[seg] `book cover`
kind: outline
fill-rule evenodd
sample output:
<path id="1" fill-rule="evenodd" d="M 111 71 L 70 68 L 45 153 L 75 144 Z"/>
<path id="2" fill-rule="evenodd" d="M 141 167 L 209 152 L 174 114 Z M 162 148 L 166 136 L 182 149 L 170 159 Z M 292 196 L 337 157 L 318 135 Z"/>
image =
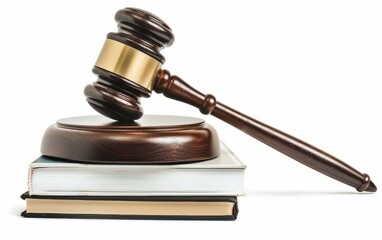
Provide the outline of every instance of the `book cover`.
<path id="1" fill-rule="evenodd" d="M 36 218 L 82 218 L 105 219 L 136 219 L 169 220 L 236 220 L 238 213 L 238 205 L 237 198 L 233 196 L 46 196 L 36 195 L 32 196 L 27 192 L 20 197 L 26 201 L 26 209 L 21 215 L 25 217 Z"/>
<path id="2" fill-rule="evenodd" d="M 28 190 L 31 195 L 65 195 L 110 196 L 131 195 L 129 196 L 176 195 L 205 195 L 236 196 L 244 194 L 244 175 L 245 165 L 224 145 L 222 145 L 220 155 L 213 159 L 199 162 L 184 164 L 136 165 L 100 164 L 90 164 L 71 162 L 70 161 L 42 156 L 30 164 L 28 178 Z"/>

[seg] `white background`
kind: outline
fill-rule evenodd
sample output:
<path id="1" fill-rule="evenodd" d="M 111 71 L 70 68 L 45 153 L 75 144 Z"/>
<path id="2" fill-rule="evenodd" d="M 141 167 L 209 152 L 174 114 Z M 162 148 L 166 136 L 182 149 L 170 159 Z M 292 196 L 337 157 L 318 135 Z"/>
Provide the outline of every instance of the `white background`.
<path id="1" fill-rule="evenodd" d="M 348 186 L 326 177 L 288 158 L 213 117 L 201 115 L 198 110 L 156 94 L 142 102 L 146 113 L 196 116 L 204 118 L 218 130 L 220 137 L 248 166 L 245 180 L 247 196 L 239 199 L 240 217 L 234 222 L 149 221 L 37 219 L 26 219 L 19 216 L 25 204 L 18 196 L 26 190 L 27 165 L 38 156 L 41 138 L 44 130 L 58 119 L 65 117 L 96 114 L 86 102 L 82 92 L 85 85 L 96 80 L 91 70 L 108 32 L 115 31 L 114 13 L 119 9 L 128 6 L 146 9 L 161 17 L 169 24 L 175 35 L 175 44 L 162 52 L 167 60 L 164 67 L 179 76 L 204 93 L 212 93 L 222 102 L 270 125 L 296 136 L 321 148 L 371 176 L 378 187 L 382 184 L 381 158 L 382 48 L 382 6 L 380 1 L 132 1 L 33 1 L 4 1 L 0 2 L 1 138 L 1 223 L 0 239 L 242 239 L 381 239 L 382 204 L 380 191 L 374 194 L 360 194 Z"/>

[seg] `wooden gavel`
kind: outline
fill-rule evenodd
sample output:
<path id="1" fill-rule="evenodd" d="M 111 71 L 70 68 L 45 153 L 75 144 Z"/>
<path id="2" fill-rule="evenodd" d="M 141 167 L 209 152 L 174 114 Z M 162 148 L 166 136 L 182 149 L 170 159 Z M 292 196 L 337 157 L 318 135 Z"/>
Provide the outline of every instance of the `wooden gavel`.
<path id="1" fill-rule="evenodd" d="M 158 51 L 167 46 L 171 46 L 174 40 L 171 29 L 158 17 L 146 11 L 133 8 L 126 8 L 116 12 L 115 19 L 118 24 L 118 32 L 109 33 L 93 70 L 98 77 L 95 83 L 87 85 L 84 91 L 88 102 L 95 110 L 106 116 L 119 121 L 133 121 L 140 118 L 143 114 L 139 99 L 141 97 L 149 97 L 152 90 L 158 93 L 162 93 L 167 97 L 195 106 L 204 114 L 210 114 L 220 119 L 284 154 L 315 170 L 355 188 L 360 192 L 364 191 L 375 192 L 377 188 L 368 175 L 361 173 L 345 163 L 321 150 L 294 137 L 243 114 L 227 106 L 216 101 L 215 97 L 209 94 L 205 95 L 194 89 L 177 76 L 173 76 L 166 70 L 161 69 L 165 59 Z"/>

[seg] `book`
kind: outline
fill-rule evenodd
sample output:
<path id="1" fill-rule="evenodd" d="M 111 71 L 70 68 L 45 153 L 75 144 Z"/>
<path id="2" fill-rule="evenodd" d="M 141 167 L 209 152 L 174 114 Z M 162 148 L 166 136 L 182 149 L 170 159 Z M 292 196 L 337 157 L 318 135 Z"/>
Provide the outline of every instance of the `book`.
<path id="1" fill-rule="evenodd" d="M 42 156 L 30 164 L 28 178 L 28 190 L 30 195 L 51 195 L 94 196 L 189 196 L 238 196 L 244 194 L 244 175 L 245 165 L 222 143 L 221 150 L 221 154 L 217 157 L 213 159 L 204 161 L 185 164 L 133 165 L 103 164 L 93 164 L 73 162 L 61 159 Z"/>
<path id="2" fill-rule="evenodd" d="M 25 217 L 48 218 L 83 218 L 136 219 L 148 219 L 179 220 L 236 220 L 238 213 L 238 207 L 237 198 L 233 196 L 52 196 L 30 195 L 26 192 L 21 196 L 26 202 L 26 209 L 21 215 Z"/>

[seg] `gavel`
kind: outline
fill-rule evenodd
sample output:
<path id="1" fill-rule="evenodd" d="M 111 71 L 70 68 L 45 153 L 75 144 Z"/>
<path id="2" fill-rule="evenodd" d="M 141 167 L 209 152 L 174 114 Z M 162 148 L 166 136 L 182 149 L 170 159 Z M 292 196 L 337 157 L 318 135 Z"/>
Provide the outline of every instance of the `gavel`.
<path id="1" fill-rule="evenodd" d="M 162 48 L 171 46 L 174 41 L 174 36 L 171 29 L 163 20 L 151 13 L 140 9 L 132 8 L 125 8 L 116 12 L 115 19 L 118 24 L 118 32 L 109 33 L 99 56 L 92 71 L 98 76 L 97 81 L 86 86 L 84 91 L 88 103 L 97 111 L 103 115 L 121 122 L 131 122 L 141 117 L 143 112 L 140 102 L 140 97 L 150 97 L 153 90 L 157 93 L 162 93 L 166 97 L 186 103 L 196 107 L 204 114 L 210 114 L 222 120 L 269 146 L 307 166 L 328 176 L 355 188 L 359 191 L 376 192 L 377 188 L 368 175 L 360 172 L 333 156 L 317 148 L 294 137 L 235 110 L 217 101 L 213 95 L 199 92 L 177 76 L 171 75 L 169 71 L 161 69 L 165 59 L 160 52 Z"/>

